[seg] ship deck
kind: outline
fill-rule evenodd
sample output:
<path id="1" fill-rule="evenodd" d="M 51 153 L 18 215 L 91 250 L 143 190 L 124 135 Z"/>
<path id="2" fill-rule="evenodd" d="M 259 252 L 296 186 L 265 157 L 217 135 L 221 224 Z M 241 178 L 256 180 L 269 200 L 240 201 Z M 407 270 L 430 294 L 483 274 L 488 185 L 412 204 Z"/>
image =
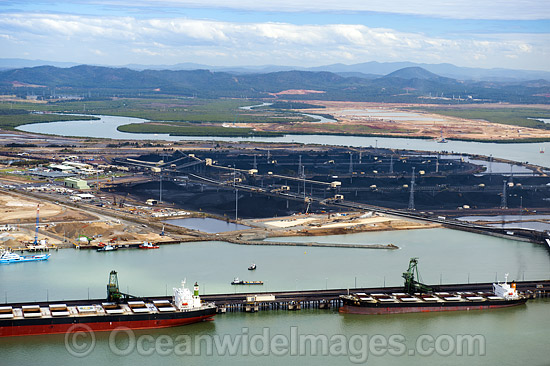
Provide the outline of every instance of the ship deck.
<path id="1" fill-rule="evenodd" d="M 200 307 L 187 309 L 177 309 L 166 297 L 148 301 L 139 300 L 129 301 L 121 303 L 98 301 L 89 301 L 82 300 L 65 303 L 60 302 L 17 305 L 18 304 L 10 305 L 0 306 L 0 324 L 5 320 L 43 319 L 56 318 L 102 316 L 114 315 L 123 316 L 128 315 L 161 314 L 181 312 L 188 312 L 213 308 L 216 305 L 210 304 L 205 304 Z"/>
<path id="2" fill-rule="evenodd" d="M 499 296 L 495 296 L 492 292 L 479 291 L 477 292 L 445 292 L 423 293 L 407 294 L 409 293 L 373 293 L 369 294 L 360 292 L 340 296 L 346 304 L 360 306 L 407 306 L 411 307 L 424 306 L 442 306 L 446 305 L 467 306 L 471 304 L 480 305 L 487 303 L 509 302 L 513 300 L 507 300 Z M 522 298 L 521 296 L 514 300 L 518 300 Z"/>

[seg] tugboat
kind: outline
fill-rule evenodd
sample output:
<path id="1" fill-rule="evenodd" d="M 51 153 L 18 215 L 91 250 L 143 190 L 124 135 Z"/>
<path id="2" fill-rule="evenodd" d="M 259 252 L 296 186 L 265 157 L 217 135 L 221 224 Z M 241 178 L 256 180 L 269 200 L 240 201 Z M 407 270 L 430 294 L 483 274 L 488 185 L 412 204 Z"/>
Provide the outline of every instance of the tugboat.
<path id="1" fill-rule="evenodd" d="M 508 274 L 506 274 L 504 283 L 493 283 L 493 292 L 480 292 L 468 291 L 448 293 L 440 291 L 436 288 L 428 286 L 417 281 L 414 276 L 419 277 L 417 268 L 418 258 L 411 258 L 407 272 L 403 273 L 405 284 L 403 292 L 397 293 L 356 293 L 348 295 L 340 295 L 344 305 L 338 310 L 342 313 L 365 314 L 386 314 L 441 311 L 476 310 L 515 306 L 524 304 L 529 299 L 517 292 L 515 283 L 507 283 Z"/>
<path id="2" fill-rule="evenodd" d="M 118 249 L 118 247 L 110 245 L 105 245 L 97 249 L 97 252 L 101 252 L 114 251 Z"/>
<path id="3" fill-rule="evenodd" d="M 159 249 L 159 246 L 157 245 L 155 245 L 150 242 L 145 242 L 139 246 L 139 249 Z"/>
<path id="4" fill-rule="evenodd" d="M 255 263 L 251 264 L 248 268 L 248 270 L 255 270 L 256 268 L 256 264 Z"/>
<path id="5" fill-rule="evenodd" d="M 449 142 L 443 137 L 443 130 L 441 130 L 441 136 L 439 138 L 435 138 L 435 141 L 438 143 L 445 143 Z"/>
<path id="6" fill-rule="evenodd" d="M 6 264 L 24 262 L 39 261 L 43 261 L 49 258 L 51 254 L 30 255 L 26 256 L 22 256 L 12 252 L 8 250 L 1 252 L 0 259 L 0 264 Z"/>
<path id="7" fill-rule="evenodd" d="M 217 309 L 214 303 L 206 303 L 200 300 L 199 287 L 196 282 L 192 291 L 184 286 L 186 281 L 182 281 L 181 288 L 174 288 L 173 298 L 141 298 L 119 292 L 117 272 L 111 270 L 107 287 L 107 298 L 96 300 L 75 300 L 62 303 L 58 302 L 52 302 L 1 304 L 0 309 L 0 337 L 78 332 L 85 330 L 98 331 L 108 331 L 123 327 L 134 329 L 153 329 L 185 325 L 209 319 L 215 315 Z"/>

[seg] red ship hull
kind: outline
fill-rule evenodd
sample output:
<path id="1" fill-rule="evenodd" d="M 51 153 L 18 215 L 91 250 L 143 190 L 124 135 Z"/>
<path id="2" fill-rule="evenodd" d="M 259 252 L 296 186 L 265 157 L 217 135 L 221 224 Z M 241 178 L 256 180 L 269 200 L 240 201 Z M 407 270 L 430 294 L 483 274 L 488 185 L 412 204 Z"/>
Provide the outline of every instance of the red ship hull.
<path id="1" fill-rule="evenodd" d="M 131 329 L 154 329 L 181 326 L 206 320 L 215 316 L 217 310 L 216 307 L 205 307 L 205 308 L 188 311 L 178 311 L 162 313 L 158 313 L 102 315 L 63 316 L 57 317 L 47 316 L 43 316 L 28 318 L 13 317 L 4 319 L 0 319 L 0 337 L 36 335 L 55 334 L 71 332 L 90 332 L 111 331 L 123 327 Z M 90 302 L 79 301 L 74 304 L 90 304 Z"/>
<path id="2" fill-rule="evenodd" d="M 190 318 L 174 319 L 140 320 L 132 321 L 108 322 L 80 323 L 58 324 L 22 325 L 18 326 L 4 327 L 0 327 L 0 337 L 15 336 L 42 335 L 47 334 L 61 334 L 69 332 L 110 331 L 123 327 L 131 329 L 154 329 L 181 326 L 202 321 L 212 317 L 214 315 L 204 315 Z"/>
<path id="3" fill-rule="evenodd" d="M 501 308 L 516 306 L 525 304 L 526 299 L 521 299 L 517 301 L 511 301 L 507 303 L 481 305 L 477 304 L 459 305 L 431 306 L 398 306 L 386 307 L 382 306 L 376 307 L 365 306 L 343 305 L 339 310 L 340 313 L 372 315 L 388 314 L 411 313 L 430 312 L 453 311 L 462 311 L 477 310 Z"/>

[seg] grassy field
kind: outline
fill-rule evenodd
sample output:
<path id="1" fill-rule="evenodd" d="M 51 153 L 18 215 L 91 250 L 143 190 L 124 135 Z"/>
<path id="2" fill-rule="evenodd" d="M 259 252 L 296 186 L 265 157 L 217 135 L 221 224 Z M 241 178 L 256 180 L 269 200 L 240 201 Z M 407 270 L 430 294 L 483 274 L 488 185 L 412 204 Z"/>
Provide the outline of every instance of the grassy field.
<path id="1" fill-rule="evenodd" d="M 532 118 L 550 118 L 550 110 L 531 108 L 474 108 L 459 109 L 457 108 L 415 108 L 415 109 L 442 115 L 468 119 L 477 120 L 484 120 L 495 123 L 525 127 L 544 129 L 550 129 L 550 125 Z"/>

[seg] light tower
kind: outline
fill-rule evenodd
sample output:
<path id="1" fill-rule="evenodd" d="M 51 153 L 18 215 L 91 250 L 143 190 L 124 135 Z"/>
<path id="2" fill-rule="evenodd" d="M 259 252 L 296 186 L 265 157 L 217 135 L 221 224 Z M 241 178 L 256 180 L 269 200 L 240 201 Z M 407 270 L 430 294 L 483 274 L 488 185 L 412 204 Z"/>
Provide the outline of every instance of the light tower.
<path id="1" fill-rule="evenodd" d="M 410 193 L 408 206 L 408 210 L 415 210 L 414 197 L 415 176 L 415 167 L 412 167 L 412 174 L 410 186 Z"/>
<path id="2" fill-rule="evenodd" d="M 503 188 L 501 200 L 501 208 L 503 209 L 507 209 L 507 182 L 505 179 L 503 182 Z"/>
<path id="3" fill-rule="evenodd" d="M 233 168 L 233 176 L 234 178 L 233 183 L 235 190 L 235 221 L 238 221 L 238 189 L 236 183 L 236 166 L 234 163 Z"/>

